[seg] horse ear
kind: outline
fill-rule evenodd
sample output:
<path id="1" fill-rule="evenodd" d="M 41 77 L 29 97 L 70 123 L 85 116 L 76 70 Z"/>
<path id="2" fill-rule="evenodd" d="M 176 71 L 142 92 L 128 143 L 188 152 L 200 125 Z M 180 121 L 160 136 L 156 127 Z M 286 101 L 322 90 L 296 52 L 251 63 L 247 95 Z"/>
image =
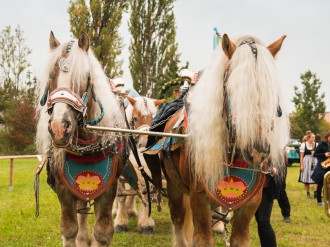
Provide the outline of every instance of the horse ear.
<path id="1" fill-rule="evenodd" d="M 60 44 L 60 43 L 55 37 L 53 32 L 51 30 L 50 35 L 49 41 L 50 49 L 54 49 L 58 47 Z"/>
<path id="2" fill-rule="evenodd" d="M 136 102 L 137 101 L 133 98 L 127 95 L 125 97 L 128 99 L 132 106 L 134 106 Z"/>
<path id="3" fill-rule="evenodd" d="M 283 35 L 282 37 L 273 43 L 271 44 L 267 47 L 269 51 L 270 51 L 274 58 L 278 52 L 281 48 L 283 42 L 286 37 L 286 35 Z"/>
<path id="4" fill-rule="evenodd" d="M 224 34 L 222 38 L 222 47 L 224 52 L 228 58 L 228 59 L 232 59 L 231 58 L 236 49 L 236 45 L 230 40 L 227 34 Z"/>
<path id="5" fill-rule="evenodd" d="M 157 106 L 167 101 L 165 99 L 161 99 L 159 100 L 154 100 L 155 107 L 156 106 Z"/>
<path id="6" fill-rule="evenodd" d="M 87 34 L 86 33 L 82 31 L 80 34 L 79 38 L 78 39 L 78 43 L 79 47 L 83 49 L 83 50 L 87 52 L 89 49 L 90 44 L 90 40 Z"/>

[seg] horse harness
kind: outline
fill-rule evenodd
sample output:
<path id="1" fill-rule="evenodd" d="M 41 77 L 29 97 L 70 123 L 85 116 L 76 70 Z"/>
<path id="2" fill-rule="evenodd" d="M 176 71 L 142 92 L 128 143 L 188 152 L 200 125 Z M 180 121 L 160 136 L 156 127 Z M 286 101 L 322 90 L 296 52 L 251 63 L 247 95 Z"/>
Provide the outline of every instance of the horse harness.
<path id="1" fill-rule="evenodd" d="M 106 167 L 107 177 L 102 184 L 94 195 L 89 193 L 83 198 L 79 195 L 75 194 L 87 202 L 87 209 L 90 209 L 90 202 L 95 197 L 100 195 L 107 188 L 113 183 L 116 170 L 117 172 L 118 159 L 117 155 L 120 149 L 124 146 L 126 141 L 121 141 L 117 138 L 103 142 L 100 137 L 93 138 L 89 140 L 81 140 L 76 136 L 76 141 L 70 144 L 71 145 L 65 149 L 71 157 L 82 159 L 86 157 L 91 159 L 92 165 L 101 164 L 94 169 L 104 169 L 104 162 L 107 162 Z M 50 80 L 46 85 L 44 93 L 40 101 L 40 105 L 43 106 L 47 103 L 47 111 L 50 116 L 53 112 L 53 108 L 56 103 L 64 103 L 70 106 L 77 114 L 79 130 L 86 131 L 83 126 L 88 125 L 95 125 L 102 121 L 105 113 L 101 102 L 96 95 L 93 89 L 90 76 L 89 75 L 86 89 L 82 96 L 82 97 L 69 88 L 64 87 L 60 87 L 50 92 Z M 39 214 L 39 176 L 45 163 L 49 164 L 52 160 L 51 153 L 47 153 L 36 168 L 35 175 L 34 185 L 36 204 L 36 218 Z M 93 100 L 97 103 L 100 109 L 100 115 L 95 119 L 87 120 L 87 106 L 90 96 L 91 95 Z M 74 42 L 75 41 L 70 41 L 65 51 L 59 61 L 59 68 L 64 72 L 69 72 L 69 65 L 67 58 Z M 102 155 L 105 157 L 98 157 L 100 161 L 93 161 L 93 157 Z M 126 159 L 129 151 L 126 149 L 122 158 Z M 76 210 L 79 213 L 86 208 Z M 49 185 L 54 189 L 54 185 L 50 184 Z M 91 195 L 91 198 L 87 198 L 89 194 Z M 65 163 L 70 161 L 65 159 Z M 51 146 L 49 152 L 51 152 L 52 148 Z M 106 161 L 101 161 L 102 159 Z"/>
<path id="2" fill-rule="evenodd" d="M 43 106 L 47 103 L 47 110 L 49 115 L 52 115 L 53 108 L 56 103 L 64 103 L 72 107 L 78 114 L 78 125 L 82 127 L 86 125 L 95 125 L 99 123 L 103 118 L 105 113 L 101 102 L 96 95 L 93 89 L 93 85 L 91 83 L 91 79 L 89 75 L 86 89 L 82 96 L 82 97 L 69 88 L 64 87 L 60 87 L 50 92 L 50 82 L 48 81 L 43 95 L 40 101 L 40 105 Z M 87 105 L 89 98 L 90 94 L 92 94 L 93 101 L 97 102 L 100 109 L 100 115 L 95 119 L 87 121 Z M 59 68 L 64 72 L 69 72 L 69 63 L 67 58 L 71 50 L 74 41 L 70 41 L 65 51 L 59 61 Z"/>

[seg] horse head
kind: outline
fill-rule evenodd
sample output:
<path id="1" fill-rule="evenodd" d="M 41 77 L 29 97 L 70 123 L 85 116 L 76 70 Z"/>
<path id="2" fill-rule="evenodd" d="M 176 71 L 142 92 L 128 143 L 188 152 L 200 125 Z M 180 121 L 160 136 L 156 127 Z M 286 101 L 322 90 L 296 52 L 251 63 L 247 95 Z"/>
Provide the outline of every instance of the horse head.
<path id="1" fill-rule="evenodd" d="M 233 156 L 239 153 L 249 164 L 261 164 L 268 156 L 274 164 L 283 160 L 283 148 L 288 139 L 289 133 L 289 124 L 287 116 L 283 110 L 283 94 L 281 90 L 281 85 L 274 58 L 278 53 L 286 36 L 282 37 L 267 47 L 256 37 L 247 35 L 238 37 L 232 41 L 225 33 L 222 38 L 222 45 L 216 48 L 210 65 L 206 67 L 200 80 L 196 85 L 191 97 L 191 108 L 189 112 L 189 126 L 188 131 L 189 135 L 187 147 L 191 154 L 196 175 L 206 177 L 213 182 L 223 176 L 223 164 L 227 164 Z"/>
<path id="2" fill-rule="evenodd" d="M 86 104 L 82 98 L 82 96 L 86 90 L 87 86 L 90 82 L 90 68 L 88 60 L 89 42 L 88 36 L 83 31 L 81 34 L 77 42 L 73 40 L 66 44 L 61 45 L 51 31 L 49 43 L 51 51 L 60 54 L 54 57 L 55 61 L 53 67 L 50 71 L 48 89 L 46 89 L 48 96 L 48 100 L 47 105 L 50 116 L 48 123 L 48 129 L 54 144 L 57 147 L 65 147 L 69 145 L 76 128 L 78 120 L 78 115 L 82 115 L 85 110 Z"/>
<path id="3" fill-rule="evenodd" d="M 229 39 L 228 35 L 224 34 L 222 41 L 222 48 L 227 58 L 227 63 L 224 75 L 223 83 L 224 91 L 224 110 L 231 142 L 230 145 L 238 146 L 244 159 L 252 164 L 261 164 L 269 155 L 272 142 L 270 133 L 274 131 L 274 124 L 275 118 L 283 117 L 282 115 L 277 86 L 278 81 L 274 59 L 280 49 L 285 38 L 285 35 L 267 47 L 257 38 L 252 36 L 244 36 L 239 38 L 235 43 Z"/>
<path id="4" fill-rule="evenodd" d="M 149 130 L 154 116 L 157 110 L 157 106 L 165 102 L 165 99 L 155 100 L 157 99 L 152 99 L 145 97 L 139 97 L 133 98 L 127 95 L 126 97 L 130 103 L 126 110 L 126 111 L 131 127 L 137 130 L 143 131 L 144 130 Z M 140 134 L 135 139 L 138 148 L 145 147 L 149 136 Z"/>
<path id="5" fill-rule="evenodd" d="M 50 57 L 46 66 L 40 87 L 40 95 L 39 118 L 37 136 L 37 145 L 40 141 L 43 149 L 47 149 L 46 145 L 50 144 L 44 141 L 47 129 L 51 137 L 48 142 L 52 142 L 54 146 L 59 148 L 68 147 L 72 142 L 73 137 L 81 138 L 83 134 L 82 128 L 85 124 L 111 126 L 123 124 L 123 117 L 119 105 L 110 89 L 107 79 L 100 64 L 97 60 L 90 48 L 90 40 L 86 33 L 82 32 L 78 39 L 74 39 L 66 43 L 62 44 L 57 40 L 51 31 L 49 40 L 50 50 Z M 84 138 L 92 138 L 93 133 L 88 133 L 84 131 Z M 43 125 L 47 121 L 49 125 L 45 128 Z M 110 138 L 105 135 L 102 139 Z M 44 112 L 49 112 L 45 116 Z M 45 146 L 42 142 L 46 143 Z"/>

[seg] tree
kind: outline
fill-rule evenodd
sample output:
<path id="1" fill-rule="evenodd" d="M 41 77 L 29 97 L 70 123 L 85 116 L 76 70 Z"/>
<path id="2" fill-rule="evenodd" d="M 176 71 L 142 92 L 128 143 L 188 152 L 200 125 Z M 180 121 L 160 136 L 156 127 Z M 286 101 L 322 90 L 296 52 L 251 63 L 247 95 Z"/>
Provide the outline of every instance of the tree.
<path id="1" fill-rule="evenodd" d="M 152 97 L 158 96 L 157 93 L 164 83 L 172 80 L 177 77 L 179 59 L 179 55 L 177 52 L 178 46 L 175 40 L 176 34 L 175 19 L 173 9 L 173 4 L 174 0 L 130 0 L 130 5 L 131 13 L 129 25 L 129 30 L 132 36 L 131 42 L 129 48 L 130 53 L 129 62 L 129 66 L 133 82 L 133 86 L 137 89 L 140 94 Z"/>
<path id="2" fill-rule="evenodd" d="M 326 108 L 324 100 L 325 95 L 324 93 L 320 94 L 319 91 L 322 83 L 315 74 L 314 74 L 309 70 L 300 76 L 302 85 L 304 87 L 300 91 L 297 86 L 294 87 L 295 95 L 293 99 L 295 106 L 294 120 L 293 121 L 296 126 L 295 130 L 296 130 L 295 136 L 301 138 L 305 135 L 306 130 L 311 130 L 315 133 L 320 133 L 322 124 L 322 121 Z"/>
<path id="3" fill-rule="evenodd" d="M 14 87 L 17 91 L 24 86 L 25 75 L 24 73 L 30 64 L 27 60 L 27 58 L 32 51 L 25 43 L 24 33 L 19 26 L 14 30 L 15 34 L 12 34 L 10 25 L 8 26 L 1 32 L 0 39 L 0 85 L 4 86 L 9 84 Z"/>
<path id="4" fill-rule="evenodd" d="M 24 33 L 18 25 L 13 34 L 9 25 L 1 32 L 0 39 L 0 112 L 6 127 L 5 131 L 0 131 L 1 143 L 1 149 L 2 153 L 8 152 L 9 154 L 27 152 L 33 152 L 34 148 L 35 124 L 34 116 L 35 117 L 34 109 L 35 99 L 35 89 L 37 81 L 36 77 L 31 75 L 31 72 L 26 69 L 31 65 L 28 61 L 28 56 L 32 51 L 25 43 Z"/>
<path id="5" fill-rule="evenodd" d="M 74 36 L 78 37 L 81 31 L 85 31 L 88 35 L 90 39 L 92 49 L 102 65 L 108 77 L 113 78 L 123 75 L 122 67 L 123 61 L 119 61 L 118 57 L 121 53 L 123 46 L 121 38 L 118 32 L 122 19 L 123 12 L 128 8 L 128 0 L 90 0 L 88 6 L 85 0 L 71 0 L 68 11 L 70 18 L 71 31 Z"/>
<path id="6" fill-rule="evenodd" d="M 4 114 L 4 120 L 6 124 L 6 131 L 3 135 L 3 140 L 6 140 L 5 148 L 8 153 L 13 154 L 34 153 L 35 151 L 34 143 L 36 127 L 35 112 L 35 107 L 28 102 L 24 101 L 17 101 L 7 109 Z"/>

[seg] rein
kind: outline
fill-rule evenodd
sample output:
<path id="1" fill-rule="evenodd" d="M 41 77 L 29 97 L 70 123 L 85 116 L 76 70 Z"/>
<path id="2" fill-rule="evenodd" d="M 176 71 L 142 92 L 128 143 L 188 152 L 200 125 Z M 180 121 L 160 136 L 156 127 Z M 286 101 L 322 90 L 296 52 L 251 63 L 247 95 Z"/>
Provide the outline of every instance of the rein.
<path id="1" fill-rule="evenodd" d="M 157 188 L 154 181 L 148 175 L 145 171 L 143 166 L 140 160 L 135 142 L 133 136 L 129 135 L 128 138 L 128 142 L 130 146 L 138 166 L 138 169 L 143 177 L 145 181 L 147 192 L 148 204 L 149 216 L 150 218 L 151 212 L 151 197 L 150 186 L 149 182 L 150 182 Z M 125 120 L 127 127 L 127 128 L 131 129 L 131 127 L 127 119 L 126 113 L 125 110 L 123 110 L 124 112 Z M 126 109 L 125 108 L 122 100 L 121 104 L 123 109 Z"/>

